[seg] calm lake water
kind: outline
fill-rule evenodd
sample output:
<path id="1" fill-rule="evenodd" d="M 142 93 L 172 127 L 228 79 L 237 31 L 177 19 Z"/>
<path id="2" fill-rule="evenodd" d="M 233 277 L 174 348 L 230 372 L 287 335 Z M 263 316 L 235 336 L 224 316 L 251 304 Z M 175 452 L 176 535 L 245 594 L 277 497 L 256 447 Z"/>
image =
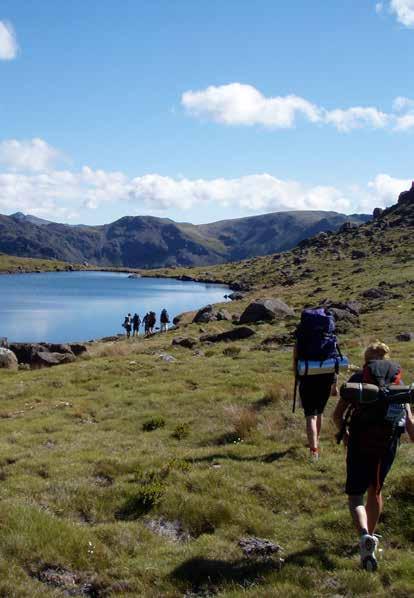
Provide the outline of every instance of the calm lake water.
<path id="1" fill-rule="evenodd" d="M 180 281 L 169 279 L 143 278 L 129 279 L 127 274 L 100 272 L 70 272 L 66 273 L 53 273 L 10 275 L 0 275 L 0 337 L 7 337 L 9 341 L 36 342 L 63 342 L 87 340 L 124 332 L 121 325 L 126 314 L 137 312 L 142 318 L 149 309 L 157 313 L 157 326 L 160 310 L 165 307 L 170 315 L 170 320 L 180 312 L 197 309 L 209 303 L 222 302 L 227 291 L 227 286 Z"/>

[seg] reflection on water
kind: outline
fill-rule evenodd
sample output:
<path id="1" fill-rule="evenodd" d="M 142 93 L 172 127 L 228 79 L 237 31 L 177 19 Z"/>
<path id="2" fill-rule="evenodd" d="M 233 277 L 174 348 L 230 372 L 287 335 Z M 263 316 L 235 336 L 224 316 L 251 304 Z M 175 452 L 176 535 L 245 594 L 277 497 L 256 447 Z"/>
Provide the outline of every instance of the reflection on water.
<path id="1" fill-rule="evenodd" d="M 123 332 L 121 324 L 127 312 L 136 312 L 142 317 L 149 310 L 155 311 L 158 317 L 162 308 L 166 308 L 171 317 L 181 312 L 200 308 L 208 303 L 223 302 L 227 288 L 223 286 L 163 279 L 147 278 L 129 279 L 127 274 L 99 272 L 70 272 L 56 273 L 9 275 L 0 275 L 0 337 L 8 337 L 9 341 L 38 342 L 64 342 L 91 339 Z"/>

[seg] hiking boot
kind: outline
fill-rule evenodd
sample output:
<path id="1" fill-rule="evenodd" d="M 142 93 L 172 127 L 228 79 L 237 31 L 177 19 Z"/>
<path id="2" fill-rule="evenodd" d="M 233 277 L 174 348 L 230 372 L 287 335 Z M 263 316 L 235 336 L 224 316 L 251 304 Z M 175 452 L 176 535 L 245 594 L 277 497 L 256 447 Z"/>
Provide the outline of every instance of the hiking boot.
<path id="1" fill-rule="evenodd" d="M 378 538 L 374 535 L 367 534 L 363 534 L 360 539 L 360 547 L 361 567 L 366 570 L 372 572 L 376 571 L 378 566 L 377 559 L 375 554 L 378 544 Z"/>

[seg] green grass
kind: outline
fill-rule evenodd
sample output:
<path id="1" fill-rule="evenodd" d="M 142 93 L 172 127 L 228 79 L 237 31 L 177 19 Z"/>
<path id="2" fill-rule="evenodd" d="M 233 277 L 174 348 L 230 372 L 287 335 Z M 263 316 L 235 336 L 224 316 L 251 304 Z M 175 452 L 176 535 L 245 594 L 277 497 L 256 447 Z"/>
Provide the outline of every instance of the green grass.
<path id="1" fill-rule="evenodd" d="M 12 256 L 6 254 L 0 253 L 0 273 L 31 272 L 40 271 L 44 272 L 60 270 L 64 270 L 68 268 L 68 263 L 62 261 L 33 258 L 24 258 Z"/>
<path id="2" fill-rule="evenodd" d="M 282 347 L 263 351 L 264 338 L 293 329 L 295 319 L 283 322 L 253 326 L 256 336 L 231 344 L 198 345 L 204 353 L 170 345 L 174 335 L 200 336 L 198 325 L 185 324 L 177 332 L 94 347 L 89 356 L 69 365 L 41 371 L 0 372 L 1 395 L 0 406 L 0 596 L 61 596 L 63 590 L 38 581 L 39 573 L 45 565 L 74 572 L 94 587 L 95 595 L 116 596 L 180 597 L 187 592 L 224 597 L 365 596 L 408 598 L 414 586 L 414 490 L 412 480 L 413 448 L 404 443 L 385 487 L 385 509 L 381 527 L 383 554 L 377 575 L 359 571 L 356 541 L 343 492 L 345 465 L 343 448 L 336 446 L 330 417 L 335 401 L 329 401 L 323 434 L 321 462 L 312 464 L 307 461 L 303 415 L 291 413 L 292 388 L 291 351 Z M 269 256 L 234 265 L 189 271 L 196 276 L 207 270 L 228 281 L 244 280 L 256 288 L 246 300 L 226 305 L 229 312 L 240 312 L 252 296 L 279 296 L 299 312 L 303 305 L 327 297 L 334 299 L 359 298 L 360 292 L 384 280 L 391 283 L 414 280 L 414 262 L 401 258 L 414 248 L 406 243 L 380 259 L 374 254 L 356 265 L 347 252 L 339 263 L 331 254 L 308 250 L 304 266 L 293 264 L 296 254 L 289 253 L 276 260 Z M 389 344 L 404 368 L 407 381 L 413 380 L 414 343 L 396 343 L 396 334 L 413 326 L 412 287 L 405 285 L 392 289 L 400 296 L 383 303 L 365 302 L 360 327 L 340 337 L 342 349 L 358 365 L 368 339 L 379 337 Z M 269 563 L 245 561 L 237 540 L 250 535 L 268 538 L 282 545 L 285 562 L 281 570 Z M 176 542 L 147 528 L 150 518 L 178 522 L 191 539 Z M 291 286 L 279 286 L 281 260 L 297 281 Z M 203 325 L 210 333 L 231 329 L 229 321 Z M 312 278 L 301 278 L 299 268 L 315 268 Z M 167 351 L 177 359 L 168 364 L 157 356 Z M 355 275 L 357 265 L 365 270 Z M 313 293 L 318 285 L 326 290 Z"/>

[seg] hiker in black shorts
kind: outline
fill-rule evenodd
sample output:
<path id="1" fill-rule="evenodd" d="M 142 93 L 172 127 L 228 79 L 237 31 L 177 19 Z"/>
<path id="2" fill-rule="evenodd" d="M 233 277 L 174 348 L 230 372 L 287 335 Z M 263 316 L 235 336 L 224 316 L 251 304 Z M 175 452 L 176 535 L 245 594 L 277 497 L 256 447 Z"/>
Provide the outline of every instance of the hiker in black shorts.
<path id="1" fill-rule="evenodd" d="M 340 355 L 335 334 L 335 323 L 334 318 L 325 308 L 303 309 L 300 323 L 296 332 L 296 343 L 293 356 L 296 384 L 299 388 L 299 393 L 306 420 L 306 428 L 310 457 L 312 461 L 319 459 L 319 443 L 325 406 L 330 396 L 338 395 L 337 382 L 337 365 Z M 300 374 L 298 372 L 298 364 L 305 364 L 305 371 Z M 332 366 L 325 368 L 328 364 Z"/>
<path id="2" fill-rule="evenodd" d="M 414 443 L 414 419 L 409 404 L 388 405 L 379 400 L 374 404 L 350 406 L 350 403 L 341 398 L 336 407 L 334 414 L 334 421 L 339 430 L 344 431 L 344 442 L 347 447 L 347 475 L 345 492 L 348 496 L 350 511 L 360 536 L 360 548 L 361 566 L 367 570 L 374 571 L 378 567 L 375 554 L 379 538 L 374 534 L 383 507 L 382 490 L 385 479 L 391 468 L 395 458 L 401 435 L 405 430 Z M 366 383 L 381 387 L 393 384 L 401 384 L 401 369 L 399 365 L 389 360 L 390 350 L 384 343 L 376 341 L 368 346 L 365 352 L 365 364 L 363 369 L 352 375 L 348 382 Z M 349 425 L 345 428 L 345 420 L 348 407 L 351 411 Z M 368 494 L 364 505 L 364 494 Z"/>
<path id="3" fill-rule="evenodd" d="M 138 314 L 136 313 L 135 313 L 132 319 L 133 332 L 133 336 L 138 336 L 139 334 L 139 327 L 141 323 L 141 320 Z"/>

